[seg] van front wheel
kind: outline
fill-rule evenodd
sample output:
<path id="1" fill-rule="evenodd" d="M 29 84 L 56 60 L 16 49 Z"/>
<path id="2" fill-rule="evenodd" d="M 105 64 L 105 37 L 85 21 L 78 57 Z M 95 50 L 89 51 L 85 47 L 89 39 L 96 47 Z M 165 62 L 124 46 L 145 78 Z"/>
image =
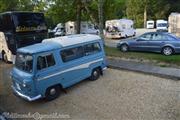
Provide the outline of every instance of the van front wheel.
<path id="1" fill-rule="evenodd" d="M 100 69 L 98 68 L 95 69 L 94 68 L 91 74 L 90 80 L 93 81 L 97 80 L 100 76 Z"/>
<path id="2" fill-rule="evenodd" d="M 54 86 L 52 87 L 51 87 L 47 89 L 45 94 L 46 100 L 50 101 L 55 99 L 59 97 L 60 93 L 60 87 L 58 86 Z"/>

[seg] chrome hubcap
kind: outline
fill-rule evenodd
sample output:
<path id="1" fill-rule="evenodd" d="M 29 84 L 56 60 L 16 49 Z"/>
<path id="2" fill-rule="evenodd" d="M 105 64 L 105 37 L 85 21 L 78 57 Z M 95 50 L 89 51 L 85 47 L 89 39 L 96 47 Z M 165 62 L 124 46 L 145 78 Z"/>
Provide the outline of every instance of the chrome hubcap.
<path id="1" fill-rule="evenodd" d="M 122 46 L 122 51 L 127 51 L 127 46 L 125 45 Z"/>
<path id="2" fill-rule="evenodd" d="M 50 95 L 54 95 L 56 92 L 56 91 L 53 87 L 50 91 Z"/>
<path id="3" fill-rule="evenodd" d="M 167 55 L 171 55 L 172 53 L 172 49 L 168 47 L 164 49 L 164 54 Z"/>
<path id="4" fill-rule="evenodd" d="M 97 77 L 98 73 L 97 71 L 94 71 L 93 75 L 96 77 Z"/>

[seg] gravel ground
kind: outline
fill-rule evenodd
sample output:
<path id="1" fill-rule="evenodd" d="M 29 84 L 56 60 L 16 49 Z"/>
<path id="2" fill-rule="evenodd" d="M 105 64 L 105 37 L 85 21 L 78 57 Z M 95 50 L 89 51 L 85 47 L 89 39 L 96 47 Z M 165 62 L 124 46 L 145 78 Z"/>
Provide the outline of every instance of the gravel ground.
<path id="1" fill-rule="evenodd" d="M 99 80 L 95 81 L 84 81 L 67 89 L 66 88 L 67 94 L 63 93 L 59 98 L 53 101 L 49 102 L 42 100 L 37 101 L 33 102 L 27 102 L 13 95 L 10 86 L 11 82 L 8 76 L 9 69 L 11 68 L 11 65 L 4 65 L 3 66 L 1 62 L 0 71 L 1 75 L 0 80 L 0 109 L 6 112 L 13 112 L 21 114 L 26 113 L 33 113 L 37 112 L 41 114 L 48 114 L 57 113 L 62 115 L 66 115 L 72 119 L 76 119 L 77 120 L 81 119 L 86 120 L 86 119 L 91 120 L 95 119 L 102 120 L 106 119 L 129 120 L 180 120 L 180 81 L 174 81 L 170 79 L 166 79 L 157 77 L 151 75 L 147 75 L 134 72 L 125 71 L 110 69 L 106 70 L 104 75 Z"/>

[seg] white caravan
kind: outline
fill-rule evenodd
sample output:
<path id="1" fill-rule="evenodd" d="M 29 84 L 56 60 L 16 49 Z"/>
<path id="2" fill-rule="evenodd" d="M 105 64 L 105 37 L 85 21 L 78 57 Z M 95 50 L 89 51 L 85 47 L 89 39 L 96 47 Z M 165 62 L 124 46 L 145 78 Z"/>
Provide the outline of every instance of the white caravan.
<path id="1" fill-rule="evenodd" d="M 151 20 L 147 21 L 146 25 L 147 23 L 146 28 L 149 29 L 153 29 L 154 27 L 154 23 L 156 23 L 152 20 Z"/>
<path id="2" fill-rule="evenodd" d="M 106 29 L 105 36 L 107 38 L 120 38 L 124 37 L 127 38 L 125 37 L 135 36 L 136 34 L 136 32 L 134 28 L 133 29 L 134 22 L 132 20 L 126 19 L 118 19 L 114 20 L 107 20 L 105 25 Z"/>
<path id="3" fill-rule="evenodd" d="M 156 30 L 159 32 L 163 31 L 161 32 L 167 32 L 168 30 L 168 22 L 165 20 L 157 20 L 156 23 Z"/>
<path id="4" fill-rule="evenodd" d="M 99 34 L 99 30 L 95 28 L 95 25 L 90 22 L 82 21 L 81 24 L 80 33 L 83 34 Z M 69 21 L 65 23 L 65 27 L 66 35 L 77 34 L 77 26 L 76 22 L 73 21 Z"/>
<path id="5" fill-rule="evenodd" d="M 180 13 L 171 13 L 169 17 L 168 23 L 169 22 L 168 32 L 172 33 L 179 37 L 180 37 Z"/>
<path id="6" fill-rule="evenodd" d="M 65 31 L 64 24 L 60 23 L 58 24 L 57 25 L 53 30 L 54 35 L 57 36 L 64 36 L 65 35 Z"/>

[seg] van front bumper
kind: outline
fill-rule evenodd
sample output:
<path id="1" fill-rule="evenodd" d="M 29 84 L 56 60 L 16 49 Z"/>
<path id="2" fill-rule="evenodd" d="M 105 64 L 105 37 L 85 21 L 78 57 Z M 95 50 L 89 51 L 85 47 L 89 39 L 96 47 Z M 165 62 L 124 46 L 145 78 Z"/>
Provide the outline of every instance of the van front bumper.
<path id="1" fill-rule="evenodd" d="M 14 94 L 26 100 L 30 101 L 34 101 L 41 98 L 43 97 L 41 95 L 33 96 L 35 97 L 30 97 L 21 93 L 20 92 L 16 90 L 14 86 L 12 86 L 13 92 Z"/>

